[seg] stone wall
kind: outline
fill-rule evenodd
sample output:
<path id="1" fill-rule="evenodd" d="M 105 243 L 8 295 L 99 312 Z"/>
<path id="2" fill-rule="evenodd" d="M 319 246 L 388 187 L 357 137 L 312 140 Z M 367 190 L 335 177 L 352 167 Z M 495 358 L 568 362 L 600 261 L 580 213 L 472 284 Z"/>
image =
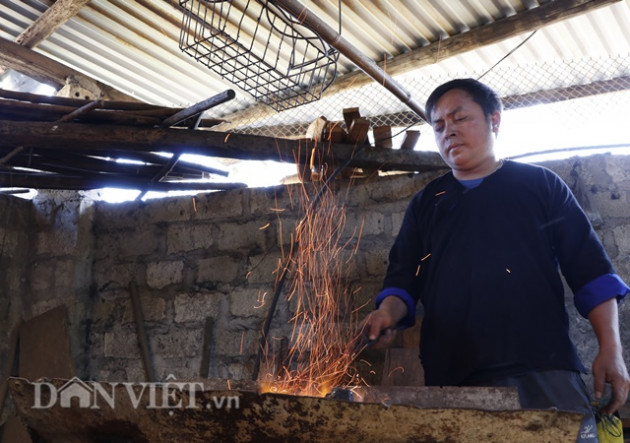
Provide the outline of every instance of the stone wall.
<path id="1" fill-rule="evenodd" d="M 23 294 L 25 319 L 63 302 L 69 307 L 73 345 L 80 377 L 103 380 L 145 380 L 129 288 L 137 288 L 142 307 L 154 365 L 160 380 L 172 374 L 180 380 L 205 374 L 214 378 L 249 379 L 253 370 L 262 323 L 274 291 L 275 272 L 289 246 L 292 232 L 302 213 L 300 184 L 270 188 L 238 190 L 187 197 L 118 204 L 90 203 L 73 195 L 44 196 L 32 206 L 33 253 L 24 267 L 11 265 L 10 275 L 0 281 L 3 288 L 14 288 L 4 281 L 18 281 L 20 273 L 28 275 L 29 285 Z M 373 296 L 379 291 L 390 248 L 409 200 L 434 174 L 392 176 L 352 187 L 340 186 L 347 209 L 345 236 L 349 239 L 354 228 L 362 226 L 361 239 L 346 281 L 357 291 L 357 304 L 365 303 L 364 314 L 371 309 Z M 604 155 L 585 159 L 573 159 L 545 164 L 566 179 L 593 221 L 620 275 L 630 283 L 630 158 Z M 597 346 L 588 322 L 578 316 L 568 297 L 573 336 L 585 361 L 590 363 Z M 270 332 L 274 338 L 288 335 L 292 306 L 281 298 Z M 19 237 L 17 224 L 28 224 L 28 212 L 23 202 L 6 231 Z M 630 303 L 621 304 L 622 340 L 630 344 Z"/>

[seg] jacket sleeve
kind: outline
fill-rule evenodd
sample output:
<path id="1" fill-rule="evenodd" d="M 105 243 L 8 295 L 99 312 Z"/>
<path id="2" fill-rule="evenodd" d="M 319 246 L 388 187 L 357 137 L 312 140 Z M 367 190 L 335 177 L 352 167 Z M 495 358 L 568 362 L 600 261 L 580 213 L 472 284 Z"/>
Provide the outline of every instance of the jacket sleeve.
<path id="1" fill-rule="evenodd" d="M 549 221 L 552 227 L 553 248 L 563 275 L 574 295 L 574 302 L 580 314 L 586 317 L 589 311 L 598 304 L 615 296 L 623 297 L 628 290 L 627 285 L 617 277 L 611 262 L 599 238 L 595 232 L 588 218 L 567 185 L 554 173 L 547 171 L 548 187 L 551 197 L 548 201 Z M 620 293 L 606 294 L 599 291 L 603 287 L 609 288 L 605 292 L 611 291 Z M 614 283 L 610 287 L 601 283 Z"/>

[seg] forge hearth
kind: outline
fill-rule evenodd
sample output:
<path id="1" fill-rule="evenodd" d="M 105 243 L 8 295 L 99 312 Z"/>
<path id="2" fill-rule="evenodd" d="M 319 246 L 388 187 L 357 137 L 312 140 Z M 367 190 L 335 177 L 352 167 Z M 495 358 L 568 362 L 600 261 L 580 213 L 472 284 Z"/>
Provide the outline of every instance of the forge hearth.
<path id="1" fill-rule="evenodd" d="M 325 398 L 304 397 L 271 393 L 259 394 L 251 384 L 221 381 L 214 380 L 174 381 L 159 384 L 87 382 L 79 380 L 39 380 L 35 382 L 13 377 L 10 381 L 11 394 L 19 414 L 32 433 L 42 441 L 57 443 L 118 441 L 141 442 L 205 442 L 210 441 L 243 442 L 275 441 L 370 442 L 392 441 L 523 442 L 574 442 L 580 427 L 582 414 L 551 410 L 521 410 L 514 390 L 499 388 L 374 387 L 357 389 L 363 402 L 351 402 Z"/>

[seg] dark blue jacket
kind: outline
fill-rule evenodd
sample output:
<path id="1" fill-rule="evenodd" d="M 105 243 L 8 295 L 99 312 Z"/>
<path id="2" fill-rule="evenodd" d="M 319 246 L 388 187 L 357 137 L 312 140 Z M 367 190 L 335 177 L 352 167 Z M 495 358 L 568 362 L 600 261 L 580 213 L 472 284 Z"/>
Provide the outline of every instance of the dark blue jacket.
<path id="1" fill-rule="evenodd" d="M 465 188 L 450 172 L 432 182 L 412 199 L 389 258 L 390 263 L 379 300 L 389 295 L 397 295 L 407 303 L 410 312 L 405 322 L 412 323 L 415 304 L 419 299 L 423 307 L 420 355 L 427 385 L 459 385 L 472 375 L 494 368 L 509 368 L 533 370 L 558 369 L 585 370 L 569 337 L 569 325 L 559 267 L 574 294 L 599 276 L 614 274 L 613 267 L 591 224 L 567 186 L 554 172 L 542 167 L 507 161 L 473 190 Z"/>

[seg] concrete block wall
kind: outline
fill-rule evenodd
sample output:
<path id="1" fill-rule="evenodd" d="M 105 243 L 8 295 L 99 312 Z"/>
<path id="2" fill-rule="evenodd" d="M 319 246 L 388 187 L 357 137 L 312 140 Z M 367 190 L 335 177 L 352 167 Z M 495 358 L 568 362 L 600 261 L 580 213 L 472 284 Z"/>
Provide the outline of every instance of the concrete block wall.
<path id="1" fill-rule="evenodd" d="M 32 305 L 26 314 L 32 315 L 59 302 L 71 305 L 76 337 L 83 355 L 82 377 L 103 380 L 145 380 L 130 293 L 130 285 L 137 286 L 155 366 L 160 380 L 172 374 L 179 379 L 197 377 L 201 372 L 215 378 L 250 379 L 262 326 L 274 289 L 275 271 L 291 241 L 291 234 L 301 215 L 301 185 L 246 189 L 195 196 L 115 204 L 48 197 L 34 203 L 33 216 L 34 254 L 29 262 L 30 296 L 25 298 Z M 370 311 L 387 265 L 387 256 L 410 198 L 438 173 L 400 175 L 339 189 L 347 208 L 345 232 L 347 237 L 360 226 L 364 227 L 347 281 L 357 292 L 357 304 L 364 304 L 363 314 Z M 601 155 L 586 159 L 573 159 L 544 164 L 556 171 L 567 181 L 592 219 L 619 272 L 626 281 L 630 281 L 630 157 Z M 579 317 L 566 296 L 572 320 L 572 334 L 585 361 L 591 362 L 597 344 L 587 322 Z M 281 299 L 272 325 L 271 336 L 278 337 L 289 335 L 292 305 Z M 620 306 L 623 342 L 630 343 L 630 303 Z M 205 369 L 201 367 L 206 340 L 210 361 Z"/>

